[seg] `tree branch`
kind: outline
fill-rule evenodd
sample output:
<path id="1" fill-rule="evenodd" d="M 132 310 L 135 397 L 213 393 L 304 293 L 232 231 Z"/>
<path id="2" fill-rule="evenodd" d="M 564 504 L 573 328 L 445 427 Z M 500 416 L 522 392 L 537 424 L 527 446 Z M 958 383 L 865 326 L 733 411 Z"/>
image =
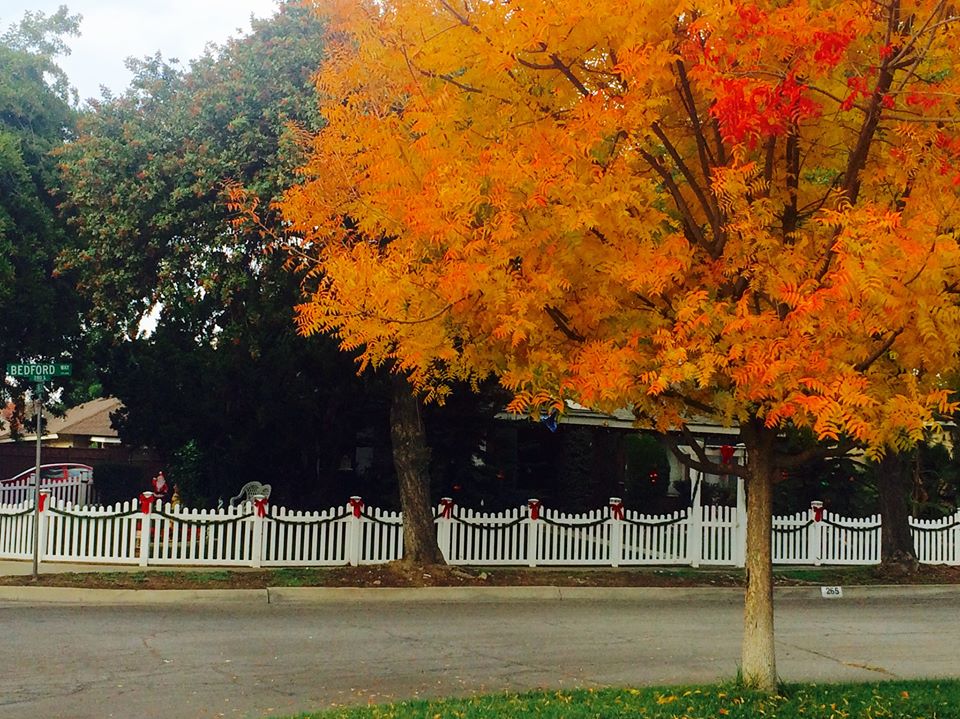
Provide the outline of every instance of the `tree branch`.
<path id="1" fill-rule="evenodd" d="M 809 462 L 826 459 L 842 457 L 848 454 L 856 445 L 847 439 L 830 448 L 819 444 L 794 454 L 775 453 L 774 462 L 775 466 L 782 469 L 793 469 Z"/>
<path id="2" fill-rule="evenodd" d="M 702 446 L 684 426 L 681 431 L 685 433 L 685 446 L 689 446 L 697 455 L 697 459 L 691 458 L 689 454 L 683 452 L 675 438 L 667 433 L 662 433 L 661 437 L 678 461 L 685 466 L 707 474 L 720 475 L 733 475 L 747 479 L 747 468 L 740 465 L 733 465 L 721 464 L 710 460 Z"/>
<path id="3" fill-rule="evenodd" d="M 719 244 L 722 231 L 717 205 L 706 196 L 699 183 L 674 146 L 658 123 L 654 122 L 651 126 L 652 131 L 663 144 L 676 165 L 690 186 L 707 217 L 714 235 L 715 244 Z M 715 259 L 720 255 L 711 250 L 710 255 Z M 706 179 L 709 180 L 709 174 Z"/>
<path id="4" fill-rule="evenodd" d="M 881 346 L 865 359 L 854 366 L 854 370 L 858 372 L 864 372 L 890 349 L 897 338 L 901 335 L 905 328 L 901 327 L 893 332 Z"/>
<path id="5" fill-rule="evenodd" d="M 711 249 L 704 236 L 679 188 L 669 172 L 658 160 L 645 150 L 640 147 L 639 152 L 644 159 L 662 178 L 684 220 L 684 224 L 693 237 L 694 243 L 700 246 L 709 253 Z"/>
<path id="6" fill-rule="evenodd" d="M 578 332 L 569 325 L 570 318 L 557 308 L 551 305 L 545 305 L 544 310 L 554 322 L 557 328 L 568 338 L 576 342 L 581 343 L 586 342 L 586 337 Z"/>

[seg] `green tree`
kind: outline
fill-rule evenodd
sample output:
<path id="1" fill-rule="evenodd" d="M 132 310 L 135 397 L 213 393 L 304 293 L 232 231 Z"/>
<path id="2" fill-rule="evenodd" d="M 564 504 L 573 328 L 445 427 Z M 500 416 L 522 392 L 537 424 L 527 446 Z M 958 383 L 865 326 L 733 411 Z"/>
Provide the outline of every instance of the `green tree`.
<path id="1" fill-rule="evenodd" d="M 419 532 L 404 539 L 409 558 L 422 563 L 440 562 L 431 516 L 427 468 L 429 456 L 419 411 L 407 387 L 392 382 L 392 408 L 364 382 L 357 382 L 351 359 L 337 356 L 329 339 L 297 337 L 292 319 L 300 282 L 283 270 L 284 256 L 266 252 L 264 238 L 256 226 L 235 224 L 229 187 L 240 187 L 272 223 L 272 202 L 294 181 L 294 168 L 302 162 L 299 137 L 320 127 L 312 78 L 324 55 L 320 21 L 296 3 L 286 3 L 272 19 L 255 22 L 252 34 L 213 49 L 185 69 L 156 56 L 130 62 L 136 78 L 122 96 L 104 96 L 80 119 L 78 137 L 62 152 L 63 180 L 84 243 L 64 259 L 63 267 L 79 272 L 83 292 L 92 299 L 91 323 L 100 337 L 105 387 L 127 404 L 122 423 L 125 438 L 159 445 L 169 455 L 201 457 L 190 465 L 207 467 L 201 478 L 191 470 L 194 498 L 212 501 L 251 478 L 274 483 L 278 501 L 294 482 L 302 493 L 325 489 L 345 495 L 337 468 L 343 455 L 351 451 L 357 430 L 370 423 L 369 412 L 392 413 L 395 464 L 405 513 Z M 160 312 L 154 335 L 138 338 L 140 322 L 150 312 Z"/>
<path id="2" fill-rule="evenodd" d="M 225 186 L 240 182 L 266 207 L 290 181 L 299 157 L 291 137 L 301 128 L 317 128 L 311 76 L 323 56 L 319 21 L 291 2 L 270 19 L 255 21 L 251 34 L 212 48 L 185 68 L 158 55 L 128 61 L 135 78 L 122 95 L 105 94 L 80 115 L 77 137 L 60 151 L 62 181 L 81 244 L 61 257 L 61 268 L 76 273 L 82 294 L 90 299 L 90 350 L 101 368 L 104 389 L 122 399 L 126 409 L 118 419 L 126 442 L 154 445 L 179 468 L 187 499 L 211 504 L 251 479 L 274 483 L 278 499 L 299 500 L 289 495 L 330 487 L 344 445 L 352 444 L 349 397 L 358 393 L 350 362 L 336 356 L 325 341 L 305 341 L 297 336 L 291 318 L 298 282 L 282 271 L 283 259 L 266 251 L 258 231 L 233 227 Z M 141 322 L 152 313 L 153 332 L 140 333 Z"/>
<path id="3" fill-rule="evenodd" d="M 58 192 L 56 161 L 50 154 L 72 135 L 76 114 L 65 74 L 56 63 L 56 58 L 69 52 L 64 38 L 78 34 L 79 16 L 69 15 L 64 6 L 51 16 L 30 12 L 0 35 L 0 155 L 0 361 L 66 359 L 73 358 L 80 329 L 80 306 L 70 278 L 54 273 L 57 255 L 73 244 L 73 236 L 57 213 Z M 15 395 L 24 388 L 8 388 Z"/>

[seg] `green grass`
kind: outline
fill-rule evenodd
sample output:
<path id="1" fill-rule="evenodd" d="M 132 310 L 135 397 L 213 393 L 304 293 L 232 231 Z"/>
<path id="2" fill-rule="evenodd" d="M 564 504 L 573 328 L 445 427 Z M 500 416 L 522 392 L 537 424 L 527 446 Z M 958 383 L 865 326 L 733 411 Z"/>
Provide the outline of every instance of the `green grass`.
<path id="1" fill-rule="evenodd" d="M 832 719 L 960 719 L 960 680 L 933 680 L 929 681 L 902 681 L 867 684 L 807 684 L 785 685 L 777 697 L 740 688 L 733 684 L 662 688 L 584 690 L 484 696 L 436 701 L 419 701 L 330 711 L 300 716 L 319 719 L 628 719 Z"/>
<path id="2" fill-rule="evenodd" d="M 322 586 L 324 583 L 325 574 L 329 574 L 328 570 L 312 568 L 281 568 L 273 570 L 270 582 L 270 586 L 285 587 L 316 586 Z"/>

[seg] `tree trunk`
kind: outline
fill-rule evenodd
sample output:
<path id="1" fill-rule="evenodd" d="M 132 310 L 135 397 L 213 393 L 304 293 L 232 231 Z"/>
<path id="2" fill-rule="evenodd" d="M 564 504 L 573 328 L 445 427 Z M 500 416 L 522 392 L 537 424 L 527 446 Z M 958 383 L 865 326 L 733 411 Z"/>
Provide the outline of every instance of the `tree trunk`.
<path id="1" fill-rule="evenodd" d="M 748 476 L 747 487 L 746 589 L 741 661 L 741 677 L 744 684 L 763 691 L 772 692 L 776 690 L 777 678 L 775 658 L 772 559 L 772 483 L 774 468 L 774 446 L 776 431 L 764 427 L 761 421 L 753 420 L 743 425 L 741 434 L 746 447 Z"/>
<path id="2" fill-rule="evenodd" d="M 429 453 L 418 399 L 404 376 L 396 374 L 391 377 L 391 435 L 394 463 L 398 481 L 401 506 L 403 514 L 403 533 L 404 549 L 402 561 L 409 564 L 422 565 L 446 564 L 438 546 L 430 496 Z"/>
<path id="3" fill-rule="evenodd" d="M 900 454 L 886 454 L 880 463 L 877 474 L 877 481 L 882 525 L 881 558 L 880 574 L 898 577 L 911 574 L 917 571 L 919 565 L 914 546 L 908 519 L 909 515 L 908 497 L 912 486 L 911 470 L 916 454 L 912 452 Z"/>

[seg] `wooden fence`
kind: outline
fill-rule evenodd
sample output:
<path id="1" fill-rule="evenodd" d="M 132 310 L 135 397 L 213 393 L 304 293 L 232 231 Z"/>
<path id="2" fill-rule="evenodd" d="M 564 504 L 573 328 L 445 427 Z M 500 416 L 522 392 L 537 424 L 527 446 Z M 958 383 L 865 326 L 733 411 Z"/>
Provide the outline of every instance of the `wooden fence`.
<path id="1" fill-rule="evenodd" d="M 402 515 L 363 506 L 361 499 L 320 512 L 291 512 L 259 500 L 232 508 L 201 510 L 173 507 L 148 495 L 111 506 L 78 506 L 51 496 L 50 490 L 42 490 L 39 532 L 41 561 L 152 565 L 229 566 L 334 566 L 384 563 L 403 556 Z M 582 514 L 565 514 L 541 507 L 538 501 L 501 513 L 484 513 L 457 507 L 446 498 L 436 510 L 437 540 L 448 563 L 463 565 L 594 566 L 685 565 L 744 566 L 746 517 L 734 507 L 701 506 L 659 517 L 626 510 L 617 499 L 607 507 Z M 880 517 L 851 519 L 815 509 L 773 518 L 773 559 L 776 564 L 837 565 L 874 564 L 880 561 Z M 911 520 L 915 548 L 922 563 L 960 564 L 960 512 L 940 520 Z M 33 504 L 29 501 L 0 506 L 0 558 L 27 559 L 32 557 Z"/>

